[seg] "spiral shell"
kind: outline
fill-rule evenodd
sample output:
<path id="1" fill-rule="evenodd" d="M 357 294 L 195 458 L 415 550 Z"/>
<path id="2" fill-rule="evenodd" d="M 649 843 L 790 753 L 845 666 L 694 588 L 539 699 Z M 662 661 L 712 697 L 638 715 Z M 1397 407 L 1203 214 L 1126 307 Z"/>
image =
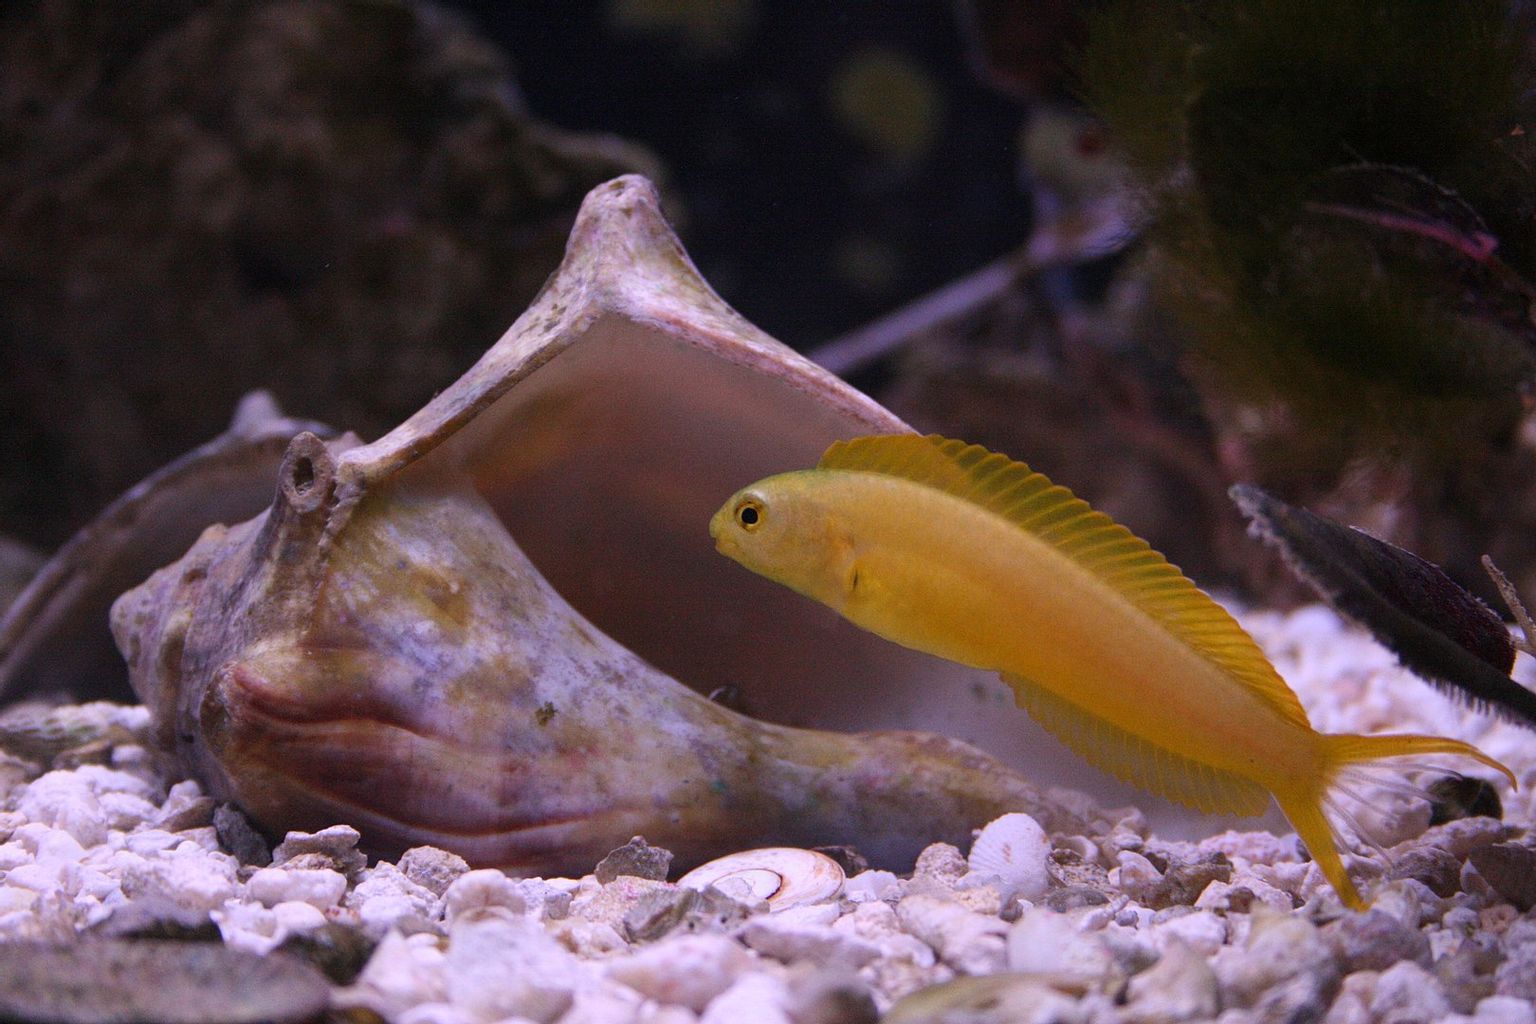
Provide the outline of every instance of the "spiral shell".
<path id="1" fill-rule="evenodd" d="M 732 895 L 741 896 L 743 887 L 752 898 L 768 901 L 770 911 L 779 911 L 832 899 L 841 892 L 846 877 L 842 868 L 831 858 L 815 851 L 789 847 L 772 847 L 734 853 L 702 865 L 683 876 L 677 884 L 687 888 L 702 889 L 713 885 Z"/>
<path id="2" fill-rule="evenodd" d="M 853 843 L 878 866 L 908 868 L 925 841 L 961 842 L 978 823 L 1023 808 L 1057 831 L 1085 832 L 1081 818 L 975 748 L 928 732 L 824 732 L 910 725 L 902 709 L 923 707 L 923 725 L 983 742 L 990 723 L 1008 748 L 1034 748 L 998 722 L 1001 709 L 972 692 L 975 671 L 948 667 L 826 617 L 823 609 L 720 558 L 705 529 L 711 511 L 744 481 L 811 464 L 835 439 L 907 429 L 893 414 L 747 323 L 707 287 L 666 225 L 650 183 L 627 177 L 597 188 L 582 207 L 564 263 L 532 306 L 477 364 L 418 412 L 374 442 L 302 432 L 288 444 L 264 515 L 204 531 L 182 558 L 116 600 L 110 621 L 135 691 L 152 712 L 152 734 L 214 798 L 234 802 L 269 835 L 350 824 L 368 853 L 391 857 L 420 844 L 446 849 L 475 865 L 541 875 L 580 874 L 635 834 L 672 852 L 680 869 L 754 846 Z M 770 884 L 777 905 L 842 884 L 818 859 Z M 757 718 L 738 714 L 703 696 L 726 682 L 740 687 Z M 881 701 L 850 680 L 880 680 Z M 745 882 L 756 893 L 770 882 L 751 874 Z"/>

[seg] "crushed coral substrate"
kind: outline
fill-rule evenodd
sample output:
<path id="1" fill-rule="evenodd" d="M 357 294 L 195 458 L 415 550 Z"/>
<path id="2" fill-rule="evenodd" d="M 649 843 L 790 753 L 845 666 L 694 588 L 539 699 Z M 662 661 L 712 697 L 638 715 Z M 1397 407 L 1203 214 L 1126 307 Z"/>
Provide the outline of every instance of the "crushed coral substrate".
<path id="1" fill-rule="evenodd" d="M 427 847 L 369 866 L 348 826 L 290 836 L 272 851 L 190 781 L 163 777 L 144 746 L 144 710 L 102 705 L 96 712 L 109 742 L 90 743 L 44 766 L 24 751 L 0 754 L 0 943 L 77 941 L 80 936 L 176 928 L 250 952 L 356 948 L 361 970 L 331 992 L 333 1010 L 408 1024 L 843 1024 L 876 1022 L 1042 1022 L 1321 1021 L 1336 1024 L 1436 1021 L 1536 1024 L 1536 837 L 1532 836 L 1536 735 L 1488 716 L 1463 710 L 1396 666 L 1391 656 L 1324 608 L 1242 615 L 1324 732 L 1429 731 L 1468 739 L 1515 770 L 1521 792 L 1503 790 L 1504 820 L 1473 816 L 1430 827 L 1428 806 L 1397 793 L 1375 792 L 1357 818 L 1381 849 L 1362 848 L 1349 863 L 1374 903 L 1364 914 L 1345 911 L 1292 835 L 1231 831 L 1197 842 L 1160 840 L 1133 809 L 1106 835 L 1044 835 L 1017 815 L 996 823 L 970 856 L 944 843 L 927 847 L 909 878 L 877 870 L 853 874 L 838 895 L 799 905 L 768 904 L 741 887 L 701 895 L 653 877 L 521 879 L 467 867 L 458 857 Z M 639 856 L 639 874 L 655 874 L 656 857 Z"/>

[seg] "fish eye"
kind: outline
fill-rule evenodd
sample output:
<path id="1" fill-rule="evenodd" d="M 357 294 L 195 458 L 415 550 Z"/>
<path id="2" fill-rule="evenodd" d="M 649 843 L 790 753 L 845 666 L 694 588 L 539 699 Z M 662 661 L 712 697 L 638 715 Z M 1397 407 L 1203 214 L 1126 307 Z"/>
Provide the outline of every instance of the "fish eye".
<path id="1" fill-rule="evenodd" d="M 735 519 L 744 530 L 753 531 L 762 523 L 764 516 L 764 508 L 761 502 L 755 499 L 749 498 L 739 503 L 734 512 Z"/>

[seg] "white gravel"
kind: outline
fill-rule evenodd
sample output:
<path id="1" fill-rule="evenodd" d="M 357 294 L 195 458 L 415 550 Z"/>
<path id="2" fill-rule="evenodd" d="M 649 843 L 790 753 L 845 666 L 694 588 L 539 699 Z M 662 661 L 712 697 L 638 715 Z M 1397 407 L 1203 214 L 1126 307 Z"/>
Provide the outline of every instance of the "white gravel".
<path id="1" fill-rule="evenodd" d="M 1292 836 L 1229 831 L 1198 842 L 1161 841 L 1134 810 L 1105 836 L 1049 836 L 1023 814 L 989 824 L 969 854 L 936 843 L 907 878 L 883 871 L 859 872 L 831 899 L 783 909 L 645 878 L 515 879 L 427 847 L 369 867 L 356 850 L 357 833 L 345 825 L 287 837 L 266 867 L 243 863 L 221 846 L 213 802 L 193 782 L 164 778 L 147 750 L 131 742 L 88 744 L 44 766 L 0 751 L 0 941 L 61 941 L 129 919 L 211 922 L 226 944 L 262 954 L 340 924 L 377 943 L 361 975 L 332 994 L 337 1009 L 365 1008 L 400 1024 L 867 1024 L 883 1013 L 890 1022 L 1223 1022 L 1314 1020 L 1335 1024 L 1429 1021 L 1536 1024 L 1536 914 L 1510 904 L 1512 887 L 1536 881 L 1529 829 L 1536 785 L 1536 735 L 1460 707 L 1395 666 L 1391 656 L 1321 607 L 1291 613 L 1242 616 L 1324 731 L 1429 731 L 1467 738 L 1510 766 L 1522 783 L 1518 795 L 1502 790 L 1506 820 L 1465 819 L 1428 829 L 1425 805 L 1384 794 L 1362 819 L 1391 857 L 1365 850 L 1349 860 L 1375 902 L 1365 914 L 1346 913 Z M 143 709 L 95 705 L 79 711 L 106 734 L 144 736 Z"/>

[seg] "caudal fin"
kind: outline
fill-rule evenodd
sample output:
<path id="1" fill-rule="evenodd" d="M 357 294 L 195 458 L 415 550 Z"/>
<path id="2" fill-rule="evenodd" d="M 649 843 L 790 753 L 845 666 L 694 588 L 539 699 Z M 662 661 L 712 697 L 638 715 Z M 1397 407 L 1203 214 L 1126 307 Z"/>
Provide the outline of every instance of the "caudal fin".
<path id="1" fill-rule="evenodd" d="M 1312 779 L 1292 779 L 1274 791 L 1278 804 L 1345 905 L 1353 909 L 1363 909 L 1365 904 L 1346 873 L 1340 853 L 1341 837 L 1327 811 L 1340 811 L 1340 817 L 1349 818 L 1338 806 L 1341 785 L 1353 769 L 1368 768 L 1385 759 L 1419 755 L 1450 754 L 1469 757 L 1504 774 L 1513 787 L 1517 780 L 1509 768 L 1467 743 L 1449 738 L 1421 735 L 1392 735 L 1370 736 L 1343 734 L 1321 736 L 1322 752 L 1320 769 Z"/>

